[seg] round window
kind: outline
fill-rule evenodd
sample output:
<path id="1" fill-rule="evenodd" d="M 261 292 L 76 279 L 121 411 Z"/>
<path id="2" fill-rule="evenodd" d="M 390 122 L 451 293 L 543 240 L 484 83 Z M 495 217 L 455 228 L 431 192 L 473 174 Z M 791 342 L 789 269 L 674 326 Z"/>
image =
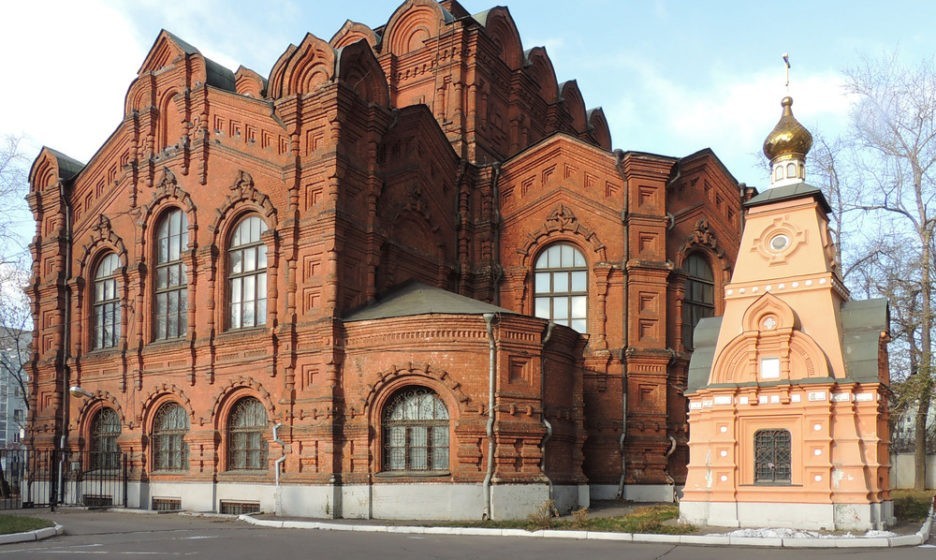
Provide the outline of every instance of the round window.
<path id="1" fill-rule="evenodd" d="M 789 244 L 789 239 L 785 234 L 779 234 L 772 237 L 769 242 L 770 248 L 774 251 L 778 252 L 783 250 L 787 248 Z"/>

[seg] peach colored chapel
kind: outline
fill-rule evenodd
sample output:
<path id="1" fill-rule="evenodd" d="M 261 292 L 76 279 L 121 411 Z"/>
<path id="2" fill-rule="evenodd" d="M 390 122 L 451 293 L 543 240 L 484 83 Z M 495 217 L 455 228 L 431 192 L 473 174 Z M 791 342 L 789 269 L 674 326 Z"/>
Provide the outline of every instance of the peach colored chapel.
<path id="1" fill-rule="evenodd" d="M 889 490 L 888 371 L 887 367 L 888 313 L 886 300 L 852 301 L 842 281 L 828 225 L 829 208 L 820 190 L 803 182 L 805 157 L 813 141 L 810 133 L 792 117 L 792 98 L 785 97 L 782 117 L 763 145 L 772 166 L 771 188 L 746 202 L 745 224 L 735 269 L 725 291 L 724 317 L 702 319 L 695 331 L 696 350 L 691 359 L 688 386 L 690 402 L 690 463 L 680 511 L 683 519 L 693 523 L 734 526 L 778 526 L 818 529 L 878 529 L 894 521 Z"/>
<path id="2" fill-rule="evenodd" d="M 501 6 L 472 16 L 456 1 L 406 0 L 377 28 L 349 21 L 328 41 L 310 34 L 287 46 L 268 74 L 222 67 L 167 30 L 159 34 L 126 93 L 123 120 L 87 164 L 46 148 L 31 167 L 29 203 L 36 220 L 31 291 L 35 315 L 29 442 L 38 450 L 66 447 L 72 469 L 106 469 L 114 454 L 128 458 L 127 504 L 148 510 L 159 503 L 196 511 L 223 511 L 232 503 L 290 515 L 461 519 L 525 517 L 550 498 L 565 511 L 601 497 L 669 501 L 685 479 L 689 455 L 685 397 L 693 328 L 700 318 L 722 314 L 724 291 L 739 249 L 742 202 L 754 193 L 737 182 L 709 149 L 683 157 L 613 150 L 603 110 L 588 107 L 575 81 L 559 83 L 545 48 L 524 46 L 509 11 Z M 798 336 L 797 314 L 772 299 L 764 303 L 800 351 L 781 357 L 781 374 L 809 359 L 817 379 L 829 378 L 818 353 L 830 340 Z M 808 259 L 817 235 L 797 218 L 788 226 L 796 258 Z M 857 467 L 848 466 L 838 492 L 852 500 Z M 809 280 L 836 283 L 835 275 L 802 268 Z M 875 389 L 861 388 L 850 407 L 877 406 L 860 400 Z M 829 453 L 827 419 L 816 443 Z M 810 448 L 810 456 L 795 455 L 796 466 L 817 463 Z M 826 368 L 839 377 L 841 357 Z"/>

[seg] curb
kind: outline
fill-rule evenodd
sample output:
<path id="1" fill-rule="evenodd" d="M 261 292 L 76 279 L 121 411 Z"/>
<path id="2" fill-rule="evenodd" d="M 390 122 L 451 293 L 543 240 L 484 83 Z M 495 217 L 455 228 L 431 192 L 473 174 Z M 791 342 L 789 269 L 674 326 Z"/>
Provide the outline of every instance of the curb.
<path id="1" fill-rule="evenodd" d="M 549 530 L 529 531 L 514 529 L 404 526 L 364 525 L 315 521 L 281 521 L 257 519 L 250 514 L 238 515 L 238 519 L 252 525 L 275 528 L 384 533 L 469 536 L 500 536 L 614 541 L 642 543 L 685 545 L 722 545 L 786 548 L 889 548 L 921 545 L 927 541 L 934 517 L 932 506 L 930 513 L 920 530 L 913 534 L 890 537 L 815 538 L 777 537 L 738 537 L 726 535 L 677 535 Z"/>
<path id="2" fill-rule="evenodd" d="M 54 526 L 27 532 L 15 533 L 0 535 L 0 544 L 7 544 L 38 541 L 60 535 L 64 533 L 64 527 L 56 523 Z"/>

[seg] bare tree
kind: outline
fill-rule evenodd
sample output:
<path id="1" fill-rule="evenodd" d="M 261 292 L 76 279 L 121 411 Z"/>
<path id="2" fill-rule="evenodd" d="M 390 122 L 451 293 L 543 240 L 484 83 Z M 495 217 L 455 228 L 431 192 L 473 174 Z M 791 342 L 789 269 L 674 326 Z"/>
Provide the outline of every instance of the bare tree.
<path id="1" fill-rule="evenodd" d="M 26 172 L 26 161 L 20 149 L 20 138 L 15 136 L 5 136 L 0 143 L 0 264 L 8 264 L 16 260 L 25 248 L 25 243 L 16 226 L 25 214 L 26 206 L 24 199 L 27 187 Z"/>
<path id="2" fill-rule="evenodd" d="M 923 489 L 925 484 L 927 419 L 933 394 L 932 301 L 933 242 L 936 213 L 933 202 L 936 195 L 936 70 L 931 59 L 912 69 L 902 65 L 895 54 L 878 60 L 868 60 L 847 72 L 847 90 L 856 97 L 852 121 L 851 138 L 856 147 L 855 181 L 863 197 L 858 207 L 876 215 L 887 227 L 896 240 L 893 246 L 907 251 L 906 259 L 915 273 L 902 289 L 908 300 L 894 303 L 901 306 L 896 315 L 903 313 L 908 323 L 903 334 L 910 345 L 912 379 L 904 384 L 905 397 L 915 401 L 915 488 Z"/>
<path id="3" fill-rule="evenodd" d="M 16 407 L 25 411 L 29 411 L 27 362 L 31 357 L 33 320 L 29 300 L 22 288 L 28 283 L 29 274 L 28 267 L 12 265 L 8 262 L 0 271 L 0 375 L 3 379 L 2 383 L 17 396 Z M 20 423 L 25 422 L 25 414 Z"/>

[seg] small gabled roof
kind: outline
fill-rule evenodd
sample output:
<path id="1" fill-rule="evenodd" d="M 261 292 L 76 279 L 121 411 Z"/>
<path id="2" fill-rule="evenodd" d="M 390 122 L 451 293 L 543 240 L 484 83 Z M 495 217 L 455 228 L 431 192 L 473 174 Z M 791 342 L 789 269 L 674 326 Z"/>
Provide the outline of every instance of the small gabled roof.
<path id="1" fill-rule="evenodd" d="M 343 320 L 349 322 L 431 314 L 448 314 L 477 315 L 489 313 L 516 314 L 513 311 L 418 282 L 413 281 L 404 284 L 386 294 L 377 301 L 349 313 Z"/>

